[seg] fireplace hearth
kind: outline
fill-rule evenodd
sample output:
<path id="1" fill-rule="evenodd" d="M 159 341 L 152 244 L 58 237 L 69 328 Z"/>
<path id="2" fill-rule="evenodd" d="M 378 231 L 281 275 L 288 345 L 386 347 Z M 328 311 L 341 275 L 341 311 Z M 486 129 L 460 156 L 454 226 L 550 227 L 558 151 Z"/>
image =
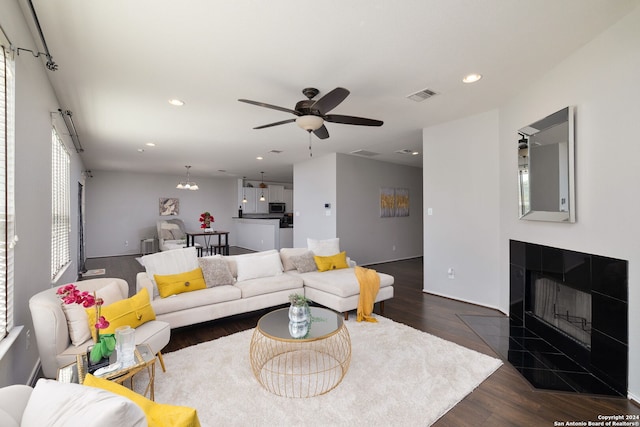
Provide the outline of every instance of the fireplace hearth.
<path id="1" fill-rule="evenodd" d="M 512 240 L 510 244 L 510 302 L 509 333 L 508 360 L 537 388 L 609 395 L 626 396 L 628 372 L 628 261 Z"/>
<path id="2" fill-rule="evenodd" d="M 484 316 L 462 315 L 458 316 L 507 362 L 514 366 L 533 387 L 547 390 L 623 397 L 627 396 L 628 380 L 628 261 L 523 242 L 510 240 L 510 316 Z"/>

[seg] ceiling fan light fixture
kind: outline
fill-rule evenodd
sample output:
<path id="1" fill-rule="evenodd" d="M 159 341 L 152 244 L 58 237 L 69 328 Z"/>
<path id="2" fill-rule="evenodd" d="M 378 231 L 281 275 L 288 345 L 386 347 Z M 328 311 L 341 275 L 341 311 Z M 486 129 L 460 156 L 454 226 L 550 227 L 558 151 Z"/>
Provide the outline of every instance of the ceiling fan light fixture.
<path id="1" fill-rule="evenodd" d="M 302 115 L 304 116 L 299 116 L 296 120 L 297 125 L 301 128 L 308 131 L 314 131 L 318 129 L 322 126 L 324 122 L 323 118 L 318 116 L 312 115 Z"/>

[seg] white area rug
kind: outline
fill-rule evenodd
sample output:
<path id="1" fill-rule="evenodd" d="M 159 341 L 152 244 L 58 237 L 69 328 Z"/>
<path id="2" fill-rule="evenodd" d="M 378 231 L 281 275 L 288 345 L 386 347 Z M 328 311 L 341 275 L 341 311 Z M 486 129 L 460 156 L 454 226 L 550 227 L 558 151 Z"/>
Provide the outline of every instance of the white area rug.
<path id="1" fill-rule="evenodd" d="M 249 358 L 249 347 L 253 329 L 163 355 L 167 369 L 164 374 L 157 364 L 155 396 L 157 402 L 196 407 L 202 426 L 279 426 L 286 425 L 309 426 L 427 426 L 433 423 L 472 391 L 503 363 L 499 360 L 384 318 L 377 316 L 379 323 L 347 321 L 352 343 L 352 357 L 350 367 L 343 381 L 335 389 L 324 395 L 301 399 L 281 397 L 268 392 L 257 382 L 251 370 Z"/>

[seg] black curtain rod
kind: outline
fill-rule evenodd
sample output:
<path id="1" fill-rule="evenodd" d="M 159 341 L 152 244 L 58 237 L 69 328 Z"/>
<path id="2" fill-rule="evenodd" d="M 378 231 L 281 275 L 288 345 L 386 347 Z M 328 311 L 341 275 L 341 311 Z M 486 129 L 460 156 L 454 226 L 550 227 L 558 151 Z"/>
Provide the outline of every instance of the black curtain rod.
<path id="1" fill-rule="evenodd" d="M 46 64 L 46 68 L 52 71 L 56 71 L 58 69 L 58 65 L 54 62 L 47 45 L 43 32 L 32 1 L 28 0 L 28 4 L 30 8 L 34 22 L 44 49 L 44 53 L 38 51 L 34 52 L 33 50 L 22 48 L 17 48 L 18 55 L 21 50 L 31 52 L 36 58 L 42 55 L 46 56 L 47 60 Z"/>
<path id="2" fill-rule="evenodd" d="M 69 133 L 77 153 L 81 153 L 85 151 L 84 150 L 81 145 L 78 136 L 72 117 L 72 112 L 68 110 L 63 111 L 62 109 L 58 109 L 58 111 L 61 115 Z"/>

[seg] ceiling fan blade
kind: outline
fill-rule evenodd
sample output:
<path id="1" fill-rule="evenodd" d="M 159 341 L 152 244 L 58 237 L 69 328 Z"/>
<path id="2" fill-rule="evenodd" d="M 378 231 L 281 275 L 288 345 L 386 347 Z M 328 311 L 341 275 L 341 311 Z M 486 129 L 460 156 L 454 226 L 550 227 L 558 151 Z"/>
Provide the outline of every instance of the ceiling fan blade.
<path id="1" fill-rule="evenodd" d="M 297 112 L 297 111 L 286 108 L 273 105 L 261 102 L 254 101 L 245 99 L 238 99 L 238 101 L 258 106 L 268 108 L 293 114 L 297 116 L 301 115 L 301 113 Z"/>
<path id="2" fill-rule="evenodd" d="M 350 93 L 347 89 L 338 87 L 326 94 L 314 103 L 310 108 L 312 109 L 316 109 L 323 115 L 330 111 L 340 104 Z"/>
<path id="3" fill-rule="evenodd" d="M 323 124 L 322 126 L 314 131 L 312 132 L 320 139 L 325 139 L 329 138 L 329 134 L 327 129 Z"/>
<path id="4" fill-rule="evenodd" d="M 295 119 L 289 119 L 285 120 L 268 124 L 252 128 L 255 129 L 261 129 L 279 125 L 295 122 L 297 120 Z"/>
<path id="5" fill-rule="evenodd" d="M 383 126 L 383 121 L 372 119 L 351 116 L 339 115 L 328 115 L 323 118 L 328 122 L 345 124 L 367 126 Z"/>

